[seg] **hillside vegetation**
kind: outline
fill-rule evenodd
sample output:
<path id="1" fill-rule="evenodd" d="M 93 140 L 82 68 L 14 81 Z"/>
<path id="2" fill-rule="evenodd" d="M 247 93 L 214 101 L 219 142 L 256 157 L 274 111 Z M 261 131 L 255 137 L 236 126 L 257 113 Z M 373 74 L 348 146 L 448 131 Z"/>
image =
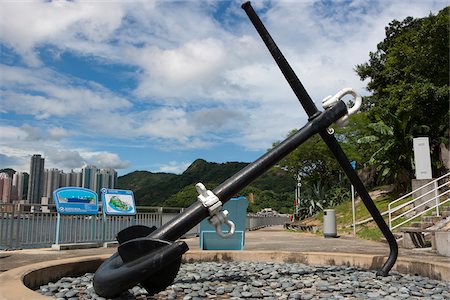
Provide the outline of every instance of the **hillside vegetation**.
<path id="1" fill-rule="evenodd" d="M 154 173 L 146 171 L 136 171 L 125 175 L 118 178 L 118 188 L 131 190 L 134 192 L 137 204 L 141 206 L 157 206 L 186 207 L 193 203 L 197 198 L 197 193 L 195 189 L 195 184 L 199 182 L 203 182 L 208 189 L 212 189 L 245 167 L 249 163 L 238 162 L 216 163 L 208 162 L 201 159 L 197 159 L 188 167 L 186 171 L 179 175 L 167 173 Z M 270 207 L 280 212 L 287 213 L 292 212 L 293 208 L 295 181 L 289 173 L 277 167 L 273 167 L 241 191 L 237 196 L 247 196 L 249 200 L 249 211 L 255 212 L 266 207 Z"/>

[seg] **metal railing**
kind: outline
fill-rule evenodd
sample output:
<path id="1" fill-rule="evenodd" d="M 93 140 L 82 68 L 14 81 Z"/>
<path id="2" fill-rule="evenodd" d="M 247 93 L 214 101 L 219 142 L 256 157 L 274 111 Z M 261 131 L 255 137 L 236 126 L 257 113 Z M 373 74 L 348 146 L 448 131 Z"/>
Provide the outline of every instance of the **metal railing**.
<path id="1" fill-rule="evenodd" d="M 57 223 L 58 215 L 54 206 L 50 205 L 24 204 L 0 204 L 0 249 L 9 249 L 32 248 L 48 247 L 53 244 L 92 243 L 99 243 L 115 241 L 116 234 L 123 229 L 132 225 L 140 225 L 160 227 L 181 212 L 183 208 L 141 207 L 137 207 L 137 216 L 106 216 L 105 220 L 100 208 L 98 215 L 60 215 L 60 221 L 59 232 L 57 233 Z M 247 221 L 247 229 L 251 230 L 273 225 L 280 225 L 288 221 L 288 217 L 273 216 L 269 217 L 257 216 L 248 216 Z M 197 236 L 199 232 L 199 224 L 184 235 L 187 236 Z"/>
<path id="2" fill-rule="evenodd" d="M 271 215 L 267 216 L 255 215 L 248 215 L 247 218 L 246 222 L 246 226 L 247 230 L 254 230 L 265 227 L 279 225 L 283 225 L 288 222 L 290 221 L 289 216 L 279 215 Z"/>
<path id="3" fill-rule="evenodd" d="M 52 244 L 64 244 L 73 243 L 96 242 L 100 243 L 105 242 L 114 241 L 117 233 L 121 230 L 129 226 L 136 224 L 159 227 L 181 211 L 180 208 L 139 207 L 137 207 L 137 216 L 107 216 L 104 218 L 100 208 L 98 215 L 60 215 L 60 222 L 59 231 L 57 232 L 57 222 L 58 216 L 54 205 L 20 204 L 0 204 L 0 249 L 29 248 L 46 247 Z"/>
<path id="4" fill-rule="evenodd" d="M 424 185 L 401 197 L 389 203 L 388 207 L 389 223 L 390 230 L 393 230 L 430 211 L 435 210 L 436 212 L 436 216 L 439 216 L 439 207 L 446 203 L 450 202 L 449 194 L 450 192 L 450 172 Z M 398 204 L 398 203 L 417 193 L 422 194 L 407 202 Z M 393 222 L 397 220 L 398 224 L 393 225 Z M 443 183 L 439 185 L 440 180 Z M 424 192 L 427 188 L 429 191 Z"/>

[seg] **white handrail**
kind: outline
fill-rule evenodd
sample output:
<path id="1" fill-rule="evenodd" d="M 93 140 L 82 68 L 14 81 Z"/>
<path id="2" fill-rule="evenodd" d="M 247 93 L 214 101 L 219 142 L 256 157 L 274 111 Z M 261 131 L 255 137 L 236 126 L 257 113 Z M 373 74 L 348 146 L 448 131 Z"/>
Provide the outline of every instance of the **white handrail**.
<path id="1" fill-rule="evenodd" d="M 449 199 L 439 202 L 439 197 L 440 197 L 450 192 L 450 189 L 440 194 L 438 192 L 441 188 L 450 184 L 449 180 L 442 184 L 443 185 L 438 186 L 438 181 L 446 177 L 450 177 L 450 172 L 424 185 L 401 197 L 393 201 L 388 204 L 389 224 L 390 229 L 392 230 L 400 226 L 432 209 L 436 208 L 437 212 L 437 215 L 439 215 L 439 206 L 449 201 Z M 392 227 L 392 221 L 393 221 L 411 212 L 416 210 L 420 207 L 433 201 L 437 203 L 430 208 L 417 214 L 405 221 Z M 428 191 L 420 196 L 398 206 L 392 208 L 393 204 L 394 204 L 406 198 L 432 184 L 434 184 L 434 188 L 432 190 Z M 435 196 L 399 215 L 393 218 L 392 215 L 395 212 L 412 204 L 425 196 L 429 195 L 434 192 Z"/>
<path id="2" fill-rule="evenodd" d="M 434 197 L 430 199 L 424 202 L 423 202 L 412 208 L 407 211 L 404 212 L 399 215 L 392 218 L 392 221 L 394 221 L 399 218 L 415 210 L 420 207 L 425 205 L 435 200 L 435 197 Z M 450 190 L 447 191 L 439 195 L 440 196 L 442 196 L 449 193 L 450 191 Z M 436 206 L 437 205 L 433 206 L 436 207 Z M 441 204 L 443 203 L 442 201 Z"/>
<path id="3" fill-rule="evenodd" d="M 430 207 L 418 214 L 392 227 L 391 230 L 393 230 L 410 221 L 410 220 L 420 216 L 431 210 L 433 210 L 438 205 L 433 205 L 435 206 Z M 450 198 L 444 201 L 439 204 L 440 205 L 444 204 L 450 201 Z"/>
<path id="4" fill-rule="evenodd" d="M 449 181 L 439 186 L 434 188 L 434 189 L 427 192 L 423 194 L 418 197 L 413 199 L 408 202 L 402 204 L 392 209 L 391 210 L 390 206 L 392 203 L 392 202 L 388 204 L 389 210 L 389 211 L 394 212 L 409 205 L 414 202 L 432 193 L 435 193 L 435 197 L 431 198 L 434 199 L 437 197 L 440 197 L 436 194 L 436 190 L 437 190 L 447 185 L 450 185 L 450 181 Z"/>
<path id="5" fill-rule="evenodd" d="M 389 203 L 389 209 L 390 211 L 390 206 L 395 203 L 403 199 L 408 197 L 408 196 L 412 195 L 416 192 L 424 188 L 429 185 L 438 181 L 448 176 L 450 177 L 450 172 L 424 185 L 397 199 Z"/>

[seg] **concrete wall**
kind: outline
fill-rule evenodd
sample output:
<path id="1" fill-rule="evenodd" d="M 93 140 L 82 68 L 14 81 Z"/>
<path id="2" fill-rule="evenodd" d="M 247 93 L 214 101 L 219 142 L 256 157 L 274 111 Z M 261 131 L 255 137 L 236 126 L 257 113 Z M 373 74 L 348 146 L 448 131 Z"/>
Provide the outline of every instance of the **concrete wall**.
<path id="1" fill-rule="evenodd" d="M 413 179 L 412 182 L 412 190 L 414 190 L 434 180 L 435 179 Z M 413 199 L 415 199 L 428 192 L 433 190 L 434 188 L 434 184 L 430 184 L 430 185 L 414 193 L 413 194 Z M 431 192 L 431 193 L 423 197 L 414 203 L 415 207 L 421 204 L 434 197 L 435 196 L 434 192 Z M 418 213 L 426 209 L 434 204 L 434 203 L 431 202 L 425 205 L 424 205 L 417 209 Z"/>
<path id="2" fill-rule="evenodd" d="M 445 231 L 443 232 L 435 232 L 435 238 L 436 250 L 438 254 L 450 257 L 450 231 Z"/>

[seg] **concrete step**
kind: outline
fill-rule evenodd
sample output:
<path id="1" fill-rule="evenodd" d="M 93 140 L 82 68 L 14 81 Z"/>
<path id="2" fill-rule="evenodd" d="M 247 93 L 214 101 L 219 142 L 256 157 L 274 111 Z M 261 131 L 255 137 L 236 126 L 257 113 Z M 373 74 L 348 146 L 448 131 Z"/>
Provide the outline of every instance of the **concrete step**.
<path id="1" fill-rule="evenodd" d="M 450 211 L 450 206 L 442 206 L 438 208 L 441 210 L 439 211 Z"/>
<path id="2" fill-rule="evenodd" d="M 423 222 L 415 222 L 411 223 L 411 225 L 409 226 L 416 228 L 424 229 L 429 227 L 433 225 L 433 223 L 429 222 L 425 222 L 421 221 Z"/>
<path id="3" fill-rule="evenodd" d="M 434 225 L 435 224 L 431 222 L 427 222 L 424 221 L 420 222 L 421 223 L 421 227 L 419 228 L 425 229 Z"/>
<path id="4" fill-rule="evenodd" d="M 450 211 L 440 211 L 440 216 L 444 218 L 449 217 L 450 215 Z"/>
<path id="5" fill-rule="evenodd" d="M 442 217 L 438 216 L 426 216 L 422 217 L 422 222 L 428 222 L 434 224 L 435 224 L 441 220 L 442 220 Z"/>
<path id="6" fill-rule="evenodd" d="M 448 209 L 443 210 L 443 208 L 439 208 L 439 215 L 440 217 L 444 217 L 444 218 L 449 216 L 450 212 L 449 210 L 448 212 Z M 436 217 L 434 216 L 436 216 L 436 212 L 434 209 L 432 212 L 432 216 Z"/>

